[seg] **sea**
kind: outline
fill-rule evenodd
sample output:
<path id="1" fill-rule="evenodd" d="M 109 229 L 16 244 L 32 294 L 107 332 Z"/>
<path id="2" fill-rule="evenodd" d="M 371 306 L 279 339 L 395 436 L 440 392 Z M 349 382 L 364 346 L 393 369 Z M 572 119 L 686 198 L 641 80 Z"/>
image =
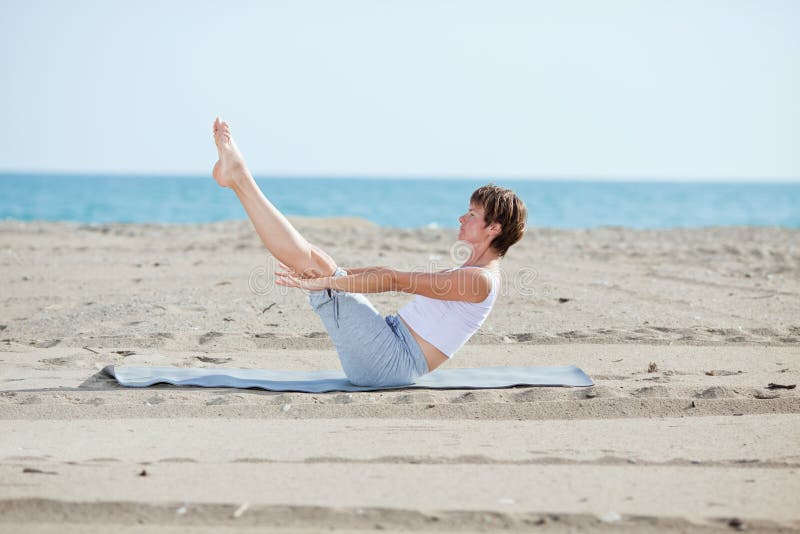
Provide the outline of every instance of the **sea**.
<path id="1" fill-rule="evenodd" d="M 754 183 L 545 180 L 498 180 L 492 182 L 513 189 L 526 203 L 529 213 L 528 226 L 570 229 L 585 229 L 606 226 L 620 226 L 643 229 L 745 225 L 800 228 L 800 183 Z M 0 219 L 63 221 L 94 224 L 115 222 L 132 223 L 198 223 L 247 218 L 233 191 L 219 187 L 210 176 L 158 176 L 0 173 Z M 453 228 L 458 226 L 458 217 L 467 209 L 471 191 L 493 180 L 477 179 L 263 177 L 256 180 L 268 198 L 285 214 L 312 217 L 361 217 L 384 227 L 407 228 Z"/>

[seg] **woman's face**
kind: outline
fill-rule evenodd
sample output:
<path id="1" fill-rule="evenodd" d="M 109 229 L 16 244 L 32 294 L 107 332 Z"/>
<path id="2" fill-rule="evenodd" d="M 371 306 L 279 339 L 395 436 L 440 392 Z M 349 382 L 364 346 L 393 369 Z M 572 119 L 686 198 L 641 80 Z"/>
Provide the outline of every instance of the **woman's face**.
<path id="1" fill-rule="evenodd" d="M 475 204 L 471 203 L 467 212 L 463 215 L 459 217 L 460 229 L 458 239 L 464 241 L 477 244 L 482 242 L 490 235 L 485 223 L 483 207 Z"/>

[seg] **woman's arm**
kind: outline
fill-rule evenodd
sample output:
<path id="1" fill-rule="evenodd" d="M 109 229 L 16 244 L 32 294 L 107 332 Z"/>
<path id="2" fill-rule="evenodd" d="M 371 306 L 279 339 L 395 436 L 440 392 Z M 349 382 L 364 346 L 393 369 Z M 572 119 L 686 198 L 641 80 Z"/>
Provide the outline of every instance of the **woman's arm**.
<path id="1" fill-rule="evenodd" d="M 300 275 L 283 263 L 279 261 L 279 266 L 294 277 L 302 279 L 316 279 L 321 277 L 319 272 L 308 272 Z M 353 268 L 349 267 L 338 267 L 345 271 L 348 275 L 361 274 L 376 271 L 384 268 L 385 267 L 373 266 L 368 267 L 357 267 Z M 311 248 L 316 248 L 313 244 Z"/>
<path id="2" fill-rule="evenodd" d="M 344 270 L 350 275 L 360 274 L 377 271 L 386 267 L 374 266 L 369 266 L 367 267 L 340 267 Z"/>
<path id="3" fill-rule="evenodd" d="M 348 275 L 344 276 L 332 277 L 301 278 L 291 271 L 283 272 L 275 271 L 276 284 L 289 287 L 295 287 L 312 291 L 326 289 L 335 289 L 341 291 L 356 293 L 374 293 L 390 291 L 394 291 L 392 282 L 393 276 L 393 270 L 381 267 L 368 268 L 348 270 Z M 355 273 L 352 271 L 360 271 Z"/>
<path id="4" fill-rule="evenodd" d="M 480 302 L 486 299 L 491 291 L 491 279 L 482 269 L 472 268 L 466 268 L 434 273 L 394 271 L 395 275 L 395 290 L 425 296 L 434 299 L 473 302 Z"/>
<path id="5" fill-rule="evenodd" d="M 357 267 L 353 268 L 347 267 L 340 267 L 344 270 L 350 275 L 357 274 L 361 274 L 369 272 L 375 272 L 388 268 L 381 266 L 370 266 L 368 267 Z M 446 270 L 438 271 L 436 272 L 444 272 L 448 271 L 447 268 Z"/>
<path id="6" fill-rule="evenodd" d="M 486 273 L 479 269 L 459 269 L 447 272 L 429 273 L 399 271 L 384 267 L 377 267 L 365 272 L 338 277 L 328 277 L 308 279 L 299 279 L 288 273 L 276 272 L 276 284 L 312 290 L 331 289 L 354 293 L 374 293 L 396 291 L 422 295 L 433 299 L 473 302 L 481 302 L 487 298 L 491 290 L 491 281 Z"/>

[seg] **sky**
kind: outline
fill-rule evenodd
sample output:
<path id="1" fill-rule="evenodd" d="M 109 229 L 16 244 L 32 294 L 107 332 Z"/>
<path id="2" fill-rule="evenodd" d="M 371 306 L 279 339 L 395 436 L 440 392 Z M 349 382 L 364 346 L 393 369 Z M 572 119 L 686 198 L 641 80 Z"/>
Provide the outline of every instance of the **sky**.
<path id="1" fill-rule="evenodd" d="M 392 176 L 655 180 L 800 181 L 800 2 L 793 0 L 710 0 L 396 1 L 84 1 L 0 0 L 0 103 L 7 125 L 0 140 L 0 172 L 208 174 L 215 158 L 210 125 L 217 114 L 227 120 L 255 176 Z"/>

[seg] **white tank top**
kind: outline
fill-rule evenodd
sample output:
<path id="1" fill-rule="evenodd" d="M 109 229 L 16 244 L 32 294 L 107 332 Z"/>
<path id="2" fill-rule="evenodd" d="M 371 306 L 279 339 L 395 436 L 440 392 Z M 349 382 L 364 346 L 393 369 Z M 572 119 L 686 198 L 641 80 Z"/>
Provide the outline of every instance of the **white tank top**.
<path id="1" fill-rule="evenodd" d="M 443 353 L 450 359 L 478 329 L 489 314 L 496 299 L 499 282 L 498 276 L 490 270 L 481 268 L 489 273 L 491 277 L 491 286 L 490 293 L 484 301 L 477 303 L 436 299 L 418 295 L 410 302 L 401 308 L 398 313 L 413 330 Z M 449 271 L 461 268 L 477 268 L 475 267 L 459 267 Z"/>

